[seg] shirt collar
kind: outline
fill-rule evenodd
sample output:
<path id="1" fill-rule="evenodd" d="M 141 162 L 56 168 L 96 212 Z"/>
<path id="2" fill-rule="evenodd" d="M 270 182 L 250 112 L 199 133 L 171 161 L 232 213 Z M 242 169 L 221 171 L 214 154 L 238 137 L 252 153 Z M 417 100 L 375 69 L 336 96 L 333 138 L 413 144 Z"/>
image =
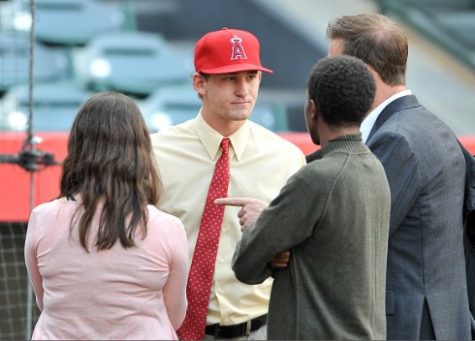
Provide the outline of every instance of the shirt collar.
<path id="1" fill-rule="evenodd" d="M 407 89 L 393 95 L 384 101 L 369 113 L 363 121 L 361 125 L 360 129 L 362 136 L 363 142 L 366 143 L 367 139 L 378 117 L 387 105 L 388 105 L 395 100 L 401 97 L 411 95 L 413 91 Z"/>
<path id="2" fill-rule="evenodd" d="M 200 112 L 195 121 L 194 126 L 199 138 L 204 146 L 209 156 L 212 160 L 216 160 L 219 154 L 219 150 L 221 142 L 224 137 L 205 122 Z M 249 136 L 250 124 L 247 120 L 243 126 L 229 137 L 231 144 L 231 156 L 234 154 L 239 162 L 243 155 Z"/>

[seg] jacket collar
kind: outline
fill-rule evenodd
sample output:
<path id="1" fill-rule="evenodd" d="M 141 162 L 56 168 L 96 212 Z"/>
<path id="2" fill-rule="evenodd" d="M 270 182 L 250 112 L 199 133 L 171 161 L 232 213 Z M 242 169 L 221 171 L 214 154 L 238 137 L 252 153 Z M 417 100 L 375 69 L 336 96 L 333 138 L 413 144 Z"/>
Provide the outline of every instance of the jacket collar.
<path id="1" fill-rule="evenodd" d="M 367 141 L 368 142 L 377 130 L 394 114 L 401 111 L 421 106 L 417 99 L 414 95 L 408 95 L 399 98 L 388 104 L 382 111 L 379 115 L 368 136 Z"/>

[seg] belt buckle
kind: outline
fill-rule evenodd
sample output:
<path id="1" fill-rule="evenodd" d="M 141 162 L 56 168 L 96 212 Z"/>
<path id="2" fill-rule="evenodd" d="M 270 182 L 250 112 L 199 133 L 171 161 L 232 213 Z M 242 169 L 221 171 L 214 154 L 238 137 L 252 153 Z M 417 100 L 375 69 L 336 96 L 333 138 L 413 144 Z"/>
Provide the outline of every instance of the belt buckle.
<path id="1" fill-rule="evenodd" d="M 219 324 L 216 324 L 214 330 L 214 337 L 215 339 L 219 339 L 220 335 L 219 336 L 220 332 L 220 328 Z"/>
<path id="2" fill-rule="evenodd" d="M 212 332 L 207 335 L 213 335 L 215 339 L 228 338 L 243 337 L 243 336 L 247 337 L 251 334 L 253 326 L 253 322 L 255 319 L 252 320 L 249 320 L 233 326 L 221 326 L 217 324 L 210 326 L 207 326 L 207 330 L 211 326 Z M 234 331 L 231 330 L 234 329 Z"/>
<path id="3" fill-rule="evenodd" d="M 252 320 L 249 320 L 244 323 L 245 330 L 243 331 L 245 332 L 243 336 L 249 337 L 248 336 L 250 335 L 251 331 L 252 324 Z"/>

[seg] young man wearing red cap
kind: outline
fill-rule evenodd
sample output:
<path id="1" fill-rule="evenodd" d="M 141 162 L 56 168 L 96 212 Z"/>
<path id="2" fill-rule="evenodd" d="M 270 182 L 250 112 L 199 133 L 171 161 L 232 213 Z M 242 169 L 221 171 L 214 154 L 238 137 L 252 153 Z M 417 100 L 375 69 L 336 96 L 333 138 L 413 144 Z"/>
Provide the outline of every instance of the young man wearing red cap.
<path id="1" fill-rule="evenodd" d="M 250 32 L 233 29 L 224 29 L 205 34 L 195 45 L 193 86 L 202 100 L 202 107 L 196 118 L 179 125 L 162 130 L 152 136 L 153 146 L 163 185 L 159 202 L 159 208 L 180 218 L 185 225 L 189 244 L 190 271 L 187 289 L 188 307 L 186 319 L 178 332 L 181 339 L 232 338 L 266 339 L 266 322 L 271 284 L 270 280 L 258 285 L 246 285 L 237 280 L 231 268 L 231 263 L 234 250 L 241 237 L 241 231 L 236 208 L 214 205 L 214 199 L 221 197 L 252 197 L 268 202 L 277 195 L 289 177 L 305 164 L 304 156 L 298 148 L 282 138 L 249 120 L 258 95 L 262 72 L 273 73 L 261 65 L 258 39 Z"/>

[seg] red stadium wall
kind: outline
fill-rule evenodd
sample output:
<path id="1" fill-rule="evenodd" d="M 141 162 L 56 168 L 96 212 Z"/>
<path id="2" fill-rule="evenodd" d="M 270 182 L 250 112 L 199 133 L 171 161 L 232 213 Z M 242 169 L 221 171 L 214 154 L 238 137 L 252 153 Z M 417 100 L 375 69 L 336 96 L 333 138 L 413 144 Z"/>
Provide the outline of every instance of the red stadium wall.
<path id="1" fill-rule="evenodd" d="M 23 169 L 17 165 L 7 164 L 0 164 L 0 222 L 24 222 L 28 220 L 30 209 L 30 173 Z M 53 199 L 59 195 L 59 183 L 61 171 L 61 165 L 47 167 L 36 172 L 34 178 L 34 206 Z M 43 138 L 43 142 L 38 145 L 38 149 L 55 155 L 55 159 L 60 162 L 63 161 L 67 151 L 67 133 L 39 133 L 38 136 Z M 0 154 L 17 154 L 21 148 L 26 135 L 19 133 L 2 133 L 0 139 Z M 286 133 L 280 133 L 281 136 L 298 146 L 306 155 L 320 148 L 314 145 L 307 132 L 288 132 Z M 460 136 L 459 138 L 463 145 L 473 154 L 475 154 L 475 137 L 469 136 Z"/>

